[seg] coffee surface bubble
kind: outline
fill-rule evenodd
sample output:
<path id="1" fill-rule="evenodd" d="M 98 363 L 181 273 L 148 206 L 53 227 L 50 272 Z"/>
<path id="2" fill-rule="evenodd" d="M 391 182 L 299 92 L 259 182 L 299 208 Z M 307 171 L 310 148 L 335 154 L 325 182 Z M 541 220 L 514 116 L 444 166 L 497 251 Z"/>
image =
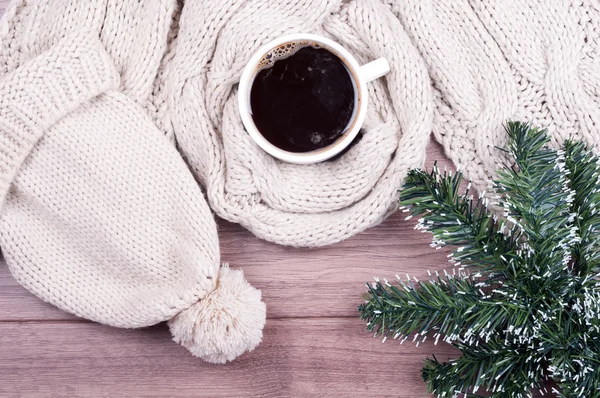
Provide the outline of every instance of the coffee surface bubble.
<path id="1" fill-rule="evenodd" d="M 317 43 L 306 41 L 296 41 L 282 44 L 278 46 L 271 50 L 262 57 L 258 64 L 258 70 L 260 70 L 272 67 L 276 61 L 284 59 L 292 55 L 302 48 L 309 46 L 311 46 L 318 48 L 321 46 Z"/>

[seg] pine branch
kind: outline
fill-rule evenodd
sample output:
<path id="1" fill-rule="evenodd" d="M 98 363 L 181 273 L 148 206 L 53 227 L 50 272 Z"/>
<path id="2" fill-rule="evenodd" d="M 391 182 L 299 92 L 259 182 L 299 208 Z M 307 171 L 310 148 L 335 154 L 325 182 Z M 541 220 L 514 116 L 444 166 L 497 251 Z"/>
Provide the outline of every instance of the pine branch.
<path id="1" fill-rule="evenodd" d="M 534 128 L 526 124 L 510 122 L 506 129 L 509 139 L 509 152 L 513 158 L 515 166 L 497 171 L 498 179 L 495 184 L 498 191 L 500 204 L 505 208 L 505 218 L 522 230 L 526 238 L 522 241 L 521 248 L 525 253 L 511 257 L 510 261 L 526 267 L 534 267 L 536 271 L 561 271 L 555 264 L 562 263 L 565 268 L 571 258 L 570 250 L 576 239 L 576 230 L 571 225 L 574 217 L 569 210 L 575 193 L 569 189 L 565 175 L 565 161 L 562 153 L 545 147 L 549 140 L 546 130 Z"/>
<path id="2" fill-rule="evenodd" d="M 600 160 L 583 143 L 565 142 L 564 151 L 548 149 L 549 138 L 546 131 L 521 123 L 508 123 L 509 146 L 507 152 L 514 162 L 500 171 L 493 187 L 505 212 L 501 220 L 487 210 L 487 200 L 481 196 L 476 202 L 469 193 L 459 194 L 462 176 L 439 171 L 436 166 L 430 173 L 417 170 L 410 171 L 400 199 L 403 210 L 422 217 L 417 227 L 433 234 L 433 247 L 453 246 L 452 259 L 460 268 L 457 275 L 422 282 L 378 283 L 369 286 L 365 303 L 359 307 L 362 318 L 368 321 L 368 329 L 386 337 L 390 335 L 403 341 L 414 334 L 413 341 L 423 341 L 429 336 L 453 344 L 461 350 L 462 356 L 447 363 L 440 363 L 434 358 L 426 362 L 422 376 L 436 397 L 480 397 L 477 393 L 493 397 L 530 397 L 533 387 L 545 391 L 549 376 L 556 382 L 558 396 L 572 398 L 600 398 L 600 213 Z M 463 267 L 471 267 L 472 275 L 465 275 Z"/>
<path id="3" fill-rule="evenodd" d="M 399 286 L 395 286 L 386 281 L 384 285 L 378 281 L 371 285 L 367 284 L 369 291 L 366 297 L 366 302 L 359 307 L 362 319 L 368 321 L 368 330 L 386 337 L 393 333 L 393 339 L 406 340 L 410 334 L 415 334 L 415 340 L 424 341 L 431 335 L 437 341 L 442 335 L 445 342 L 467 341 L 473 343 L 479 340 L 486 342 L 495 335 L 504 335 L 506 330 L 510 328 L 510 333 L 517 335 L 521 338 L 526 335 L 526 330 L 531 316 L 529 306 L 509 300 L 502 300 L 505 294 L 497 293 L 493 287 L 489 293 L 484 292 L 481 287 L 489 285 L 477 281 L 471 276 L 460 274 L 456 276 L 439 277 L 426 282 L 399 281 Z"/>
<path id="4" fill-rule="evenodd" d="M 460 173 L 453 175 L 447 172 L 441 173 L 435 165 L 430 174 L 420 170 L 410 170 L 400 195 L 401 209 L 412 214 L 407 218 L 414 216 L 422 216 L 416 229 L 431 232 L 433 236 L 432 247 L 441 247 L 451 245 L 456 247 L 452 257 L 455 262 L 463 266 L 478 266 L 479 271 L 492 276 L 496 273 L 503 273 L 505 269 L 505 257 L 517 250 L 515 238 L 501 233 L 501 227 L 496 222 L 494 217 L 488 213 L 486 200 L 481 197 L 475 202 L 469 192 L 469 186 L 464 194 L 459 193 L 462 177 Z"/>
<path id="5" fill-rule="evenodd" d="M 561 348 L 554 351 L 555 356 L 552 359 L 552 364 L 549 369 L 553 378 L 559 387 L 554 391 L 559 397 L 572 398 L 577 397 L 596 398 L 600 398 L 600 343 L 598 335 L 592 338 L 584 340 L 583 339 L 571 342 L 568 350 Z"/>
<path id="6" fill-rule="evenodd" d="M 560 397 L 600 397 L 600 293 L 599 289 L 582 288 L 582 292 L 572 302 L 554 321 L 544 324 L 541 330 L 540 341 L 552 355 L 550 369 L 553 379 L 559 384 Z"/>
<path id="7" fill-rule="evenodd" d="M 573 209 L 576 214 L 575 223 L 581 240 L 573 248 L 574 262 L 573 266 L 576 273 L 583 277 L 588 276 L 595 279 L 600 272 L 600 191 L 600 160 L 581 142 L 566 141 L 565 148 L 566 167 L 570 172 L 568 176 L 571 188 L 576 193 L 573 202 Z"/>
<path id="8" fill-rule="evenodd" d="M 456 345 L 460 350 L 462 355 L 458 358 L 445 363 L 438 362 L 436 358 L 428 359 L 423 370 L 422 375 L 429 388 L 437 397 L 448 397 L 465 396 L 478 397 L 477 392 L 481 390 L 492 393 L 491 397 L 511 397 L 518 398 L 531 397 L 530 389 L 543 387 L 541 382 L 545 377 L 541 364 L 544 360 L 544 356 L 532 354 L 518 345 L 508 344 L 501 339 L 492 339 L 484 345 L 478 346 L 472 346 L 461 344 Z"/>

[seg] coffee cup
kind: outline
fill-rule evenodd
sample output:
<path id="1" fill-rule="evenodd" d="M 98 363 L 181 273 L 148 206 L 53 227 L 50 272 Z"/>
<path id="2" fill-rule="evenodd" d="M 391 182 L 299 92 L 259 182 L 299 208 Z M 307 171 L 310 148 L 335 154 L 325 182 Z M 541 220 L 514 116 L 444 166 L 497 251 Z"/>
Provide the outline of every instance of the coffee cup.
<path id="1" fill-rule="evenodd" d="M 238 105 L 242 121 L 249 135 L 268 154 L 283 161 L 299 164 L 309 164 L 321 162 L 336 156 L 350 145 L 357 136 L 365 118 L 368 102 L 367 83 L 385 75 L 391 68 L 384 57 L 361 66 L 351 53 L 333 40 L 315 34 L 293 34 L 283 36 L 264 45 L 253 55 L 243 71 L 238 89 Z"/>

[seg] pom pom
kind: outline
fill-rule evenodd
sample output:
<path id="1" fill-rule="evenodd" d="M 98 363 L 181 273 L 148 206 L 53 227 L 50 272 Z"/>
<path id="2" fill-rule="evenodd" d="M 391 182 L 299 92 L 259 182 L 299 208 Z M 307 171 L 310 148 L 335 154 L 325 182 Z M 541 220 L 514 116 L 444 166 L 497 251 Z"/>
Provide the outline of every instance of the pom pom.
<path id="1" fill-rule="evenodd" d="M 168 322 L 174 341 L 183 345 L 195 356 L 199 357 L 208 362 L 221 364 L 234 359 L 245 352 L 253 350 L 260 342 L 262 338 L 262 330 L 266 321 L 266 306 L 261 300 L 261 292 L 250 285 L 245 279 L 241 270 L 234 271 L 225 265 L 219 270 L 219 276 L 215 290 L 191 307 L 183 311 L 174 317 Z"/>

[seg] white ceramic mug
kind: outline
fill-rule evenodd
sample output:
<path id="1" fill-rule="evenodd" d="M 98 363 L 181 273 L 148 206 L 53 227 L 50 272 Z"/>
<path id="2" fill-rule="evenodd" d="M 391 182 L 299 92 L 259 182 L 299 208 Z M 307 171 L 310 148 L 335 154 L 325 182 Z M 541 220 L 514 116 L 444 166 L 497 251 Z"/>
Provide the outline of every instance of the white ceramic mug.
<path id="1" fill-rule="evenodd" d="M 262 46 L 252 57 L 243 72 L 238 89 L 238 101 L 240 114 L 244 125 L 247 131 L 254 140 L 264 151 L 281 160 L 293 163 L 302 164 L 316 163 L 332 158 L 349 146 L 356 137 L 365 119 L 368 101 L 367 83 L 380 77 L 389 72 L 390 68 L 389 64 L 385 58 L 380 58 L 367 64 L 360 66 L 356 59 L 345 49 L 339 44 L 327 38 L 312 34 L 294 34 L 281 37 Z M 250 98 L 253 81 L 260 70 L 259 65 L 264 56 L 278 47 L 290 43 L 307 41 L 316 44 L 336 55 L 346 66 L 352 77 L 355 93 L 353 114 L 346 130 L 334 143 L 310 152 L 294 152 L 286 151 L 270 143 L 260 132 L 253 121 L 250 103 Z"/>

